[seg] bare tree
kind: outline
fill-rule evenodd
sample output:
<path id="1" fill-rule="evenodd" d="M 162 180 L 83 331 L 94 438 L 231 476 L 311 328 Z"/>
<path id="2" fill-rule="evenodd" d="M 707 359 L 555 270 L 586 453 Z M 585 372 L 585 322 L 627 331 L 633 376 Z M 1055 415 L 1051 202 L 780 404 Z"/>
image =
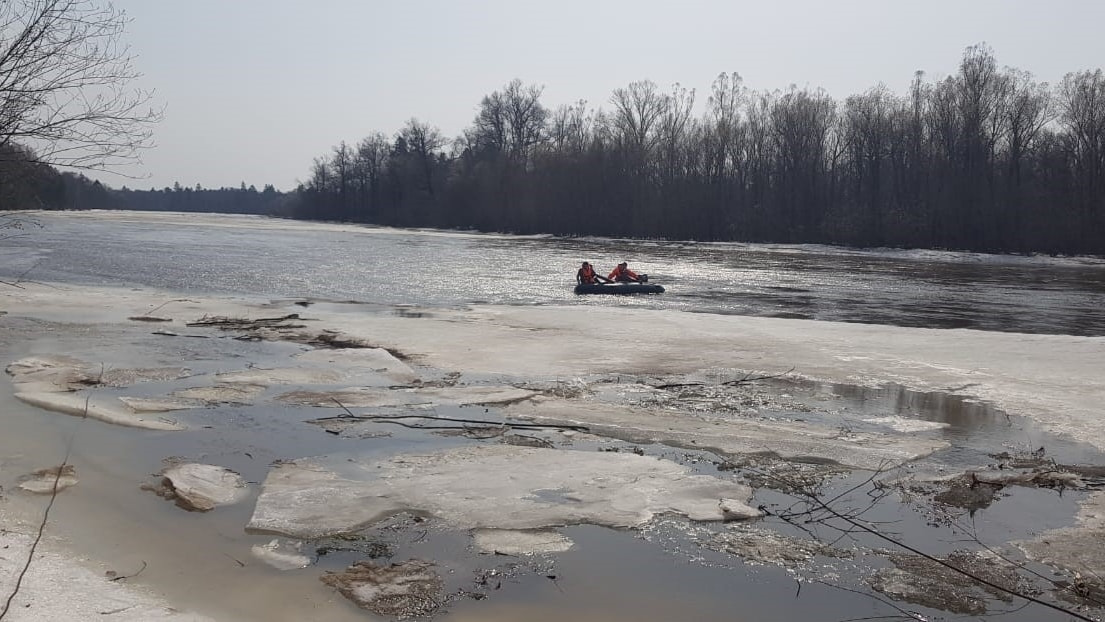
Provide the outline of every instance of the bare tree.
<path id="1" fill-rule="evenodd" d="M 884 85 L 880 84 L 861 95 L 854 95 L 845 100 L 843 126 L 845 144 L 850 148 L 855 199 L 859 205 L 865 207 L 864 229 L 863 234 L 865 238 L 881 241 L 885 198 L 888 184 L 884 178 L 892 140 L 892 114 L 897 106 L 894 96 Z"/>
<path id="2" fill-rule="evenodd" d="M 810 234 L 818 228 L 824 205 L 817 201 L 826 172 L 826 147 L 836 119 L 836 103 L 823 91 L 799 90 L 794 87 L 774 101 L 770 111 L 771 124 L 778 162 L 778 178 L 781 200 L 780 207 L 783 221 L 791 230 L 792 239 L 809 239 Z"/>
<path id="3" fill-rule="evenodd" d="M 744 129 L 741 125 L 740 110 L 748 96 L 741 77 L 737 72 L 719 74 L 712 85 L 712 93 L 708 100 L 707 134 L 709 157 L 708 174 L 711 180 L 716 181 L 729 175 L 737 165 L 741 157 L 740 151 L 744 136 Z"/>
<path id="4" fill-rule="evenodd" d="M 354 152 L 343 140 L 339 146 L 332 149 L 331 164 L 330 169 L 334 175 L 339 203 L 340 214 L 347 218 L 351 215 L 351 199 L 354 177 Z"/>
<path id="5" fill-rule="evenodd" d="M 1100 68 L 1092 72 L 1067 73 L 1059 87 L 1060 120 L 1070 136 L 1070 150 L 1080 171 L 1096 190 L 1105 172 L 1105 75 Z"/>
<path id="6" fill-rule="evenodd" d="M 1010 175 L 1015 185 L 1020 186 L 1022 165 L 1025 154 L 1043 127 L 1053 119 L 1053 107 L 1050 94 L 1046 83 L 1038 83 L 1033 80 L 1031 74 L 1023 70 L 1009 69 L 1007 73 L 1010 86 L 1010 101 L 1004 112 L 1007 117 L 1006 150 L 1009 163 Z"/>
<path id="7" fill-rule="evenodd" d="M 354 164 L 365 217 L 369 216 L 376 210 L 380 195 L 379 190 L 381 177 L 390 155 L 390 144 L 386 136 L 380 132 L 376 132 L 358 142 L 356 149 Z"/>
<path id="8" fill-rule="evenodd" d="M 416 161 L 424 176 L 425 189 L 432 198 L 435 194 L 433 183 L 433 166 L 439 150 L 446 142 L 438 128 L 422 122 L 415 118 L 411 118 L 400 132 L 400 137 L 405 143 Z"/>
<path id="9" fill-rule="evenodd" d="M 668 184 L 678 175 L 686 172 L 680 168 L 680 162 L 688 151 L 686 141 L 695 128 L 691 115 L 696 91 L 683 88 L 677 83 L 673 87 L 672 95 L 667 96 L 658 123 L 658 141 L 660 148 L 660 166 L 663 177 Z"/>
<path id="10" fill-rule="evenodd" d="M 123 11 L 95 0 L 2 0 L 0 8 L 0 148 L 14 143 L 29 146 L 38 161 L 74 168 L 103 170 L 136 160 L 141 149 L 151 146 L 152 124 L 161 119 L 161 111 L 150 106 L 152 93 L 129 86 L 139 75 L 132 65 L 133 55 L 121 39 L 128 21 Z"/>
<path id="11" fill-rule="evenodd" d="M 506 86 L 503 96 L 506 106 L 506 115 L 509 127 L 510 152 L 515 161 L 524 165 L 528 162 L 532 149 L 544 139 L 546 121 L 550 112 L 539 102 L 544 88 L 535 85 L 523 86 L 521 80 L 515 79 Z"/>
<path id="12" fill-rule="evenodd" d="M 667 96 L 659 92 L 655 83 L 646 80 L 629 84 L 628 88 L 620 88 L 615 90 L 610 100 L 614 107 L 612 120 L 620 141 L 643 160 L 651 152 L 657 141 L 656 127 L 668 103 Z"/>
<path id="13" fill-rule="evenodd" d="M 479 111 L 475 120 L 470 145 L 478 152 L 502 153 L 506 151 L 508 136 L 506 103 L 502 94 L 496 91 L 482 99 Z"/>
<path id="14" fill-rule="evenodd" d="M 1105 222 L 1105 76 L 1101 69 L 1067 74 L 1061 82 L 1058 93 L 1059 119 L 1067 134 L 1067 149 L 1073 170 L 1076 174 L 1076 200 L 1080 207 L 1081 235 L 1085 238 L 1092 238 Z"/>
<path id="15" fill-rule="evenodd" d="M 513 79 L 501 92 L 497 91 L 483 98 L 474 125 L 475 129 L 469 142 L 478 152 L 508 155 L 512 162 L 525 166 L 531 158 L 534 147 L 544 140 L 547 120 L 549 112 L 539 101 L 544 88 L 534 85 L 524 86 L 520 79 Z"/>
<path id="16" fill-rule="evenodd" d="M 586 101 L 580 100 L 570 105 L 561 105 L 552 113 L 548 128 L 550 146 L 555 153 L 562 155 L 583 153 L 587 146 L 589 132 L 592 120 L 586 109 Z"/>

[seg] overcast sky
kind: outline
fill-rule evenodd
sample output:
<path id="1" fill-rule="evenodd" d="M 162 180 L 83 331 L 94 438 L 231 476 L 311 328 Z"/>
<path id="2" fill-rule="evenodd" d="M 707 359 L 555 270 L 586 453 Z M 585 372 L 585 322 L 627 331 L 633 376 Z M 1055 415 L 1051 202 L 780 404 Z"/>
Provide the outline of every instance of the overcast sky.
<path id="1" fill-rule="evenodd" d="M 450 0 L 192 0 L 188 2 L 114 0 L 132 20 L 126 38 L 135 53 L 142 88 L 156 89 L 156 100 L 165 106 L 165 119 L 155 130 L 156 147 L 143 154 L 143 165 L 126 171 L 143 179 L 94 175 L 115 187 L 151 188 L 179 183 L 209 187 L 270 184 L 287 191 L 307 176 L 312 159 L 344 140 L 352 144 L 374 130 L 393 135 L 411 116 L 437 126 L 450 138 L 472 123 L 480 99 L 515 78 L 546 87 L 541 101 L 550 108 L 584 98 L 593 107 L 606 106 L 612 90 L 646 78 L 667 89 L 675 82 L 696 90 L 699 110 L 719 72 L 738 71 L 752 89 L 783 89 L 791 84 L 823 88 L 839 99 L 882 82 L 902 94 L 917 69 L 936 79 L 954 72 L 965 47 L 984 41 L 992 47 L 1000 64 L 1027 70 L 1053 84 L 1068 72 L 1105 66 L 1105 2 L 1094 0 L 931 0 L 925 1 L 795 0 L 727 1 L 577 0 Z"/>

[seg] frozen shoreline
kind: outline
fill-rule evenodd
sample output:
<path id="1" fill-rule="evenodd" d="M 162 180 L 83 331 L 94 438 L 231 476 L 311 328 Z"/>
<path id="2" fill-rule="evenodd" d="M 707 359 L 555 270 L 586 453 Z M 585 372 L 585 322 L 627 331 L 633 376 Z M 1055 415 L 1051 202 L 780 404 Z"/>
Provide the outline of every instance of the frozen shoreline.
<path id="1" fill-rule="evenodd" d="M 1105 449 L 1105 422 L 1100 421 L 1100 404 L 1105 402 L 1105 382 L 1098 370 L 1105 368 L 1105 338 L 1015 334 L 962 330 L 936 330 L 798 320 L 691 314 L 673 311 L 607 308 L 474 306 L 467 309 L 428 309 L 406 316 L 374 312 L 359 305 L 319 302 L 298 310 L 309 332 L 331 330 L 341 337 L 366 341 L 402 354 L 413 364 L 489 378 L 534 378 L 568 383 L 581 376 L 625 374 L 656 377 L 675 376 L 719 370 L 753 370 L 767 374 L 787 372 L 813 380 L 869 386 L 892 382 L 920 391 L 940 391 L 987 400 L 1011 413 L 1035 419 L 1044 428 Z M 263 317 L 283 314 L 290 303 L 220 297 L 181 296 L 173 292 L 85 287 L 57 284 L 10 292 L 3 309 L 11 316 L 58 323 L 77 331 L 82 325 L 125 326 L 130 332 L 164 330 L 190 332 L 182 324 L 204 316 Z M 32 599 L 39 615 L 38 602 L 49 602 L 50 586 L 59 581 L 73 582 L 75 592 L 88 598 L 65 599 L 88 609 L 57 612 L 51 619 L 79 619 L 86 614 L 130 607 L 110 618 L 116 620 L 173 619 L 206 620 L 179 612 L 84 569 L 73 560 L 50 553 L 36 560 L 20 598 Z M 143 326 L 126 318 L 155 311 L 174 320 L 170 324 Z M 0 562 L 0 576 L 12 576 L 23 557 L 6 554 Z M 106 349 L 103 354 L 107 367 L 122 367 L 124 354 Z M 608 326 L 611 334 L 601 339 L 579 326 Z M 27 535 L 6 533 L 16 551 Z M 165 335 L 148 339 L 182 339 Z M 15 358 L 5 354 L 4 366 Z"/>
<path id="2" fill-rule="evenodd" d="M 419 319 L 357 310 L 360 305 L 320 302 L 302 311 L 303 318 L 311 318 L 311 330 L 328 329 L 403 352 L 425 366 L 489 375 L 545 377 L 566 380 L 585 374 L 638 374 L 659 376 L 713 369 L 752 370 L 769 374 L 788 372 L 810 380 L 869 386 L 893 383 L 918 391 L 938 391 L 987 401 L 1006 412 L 1034 419 L 1051 432 L 1075 437 L 1105 451 L 1105 417 L 1100 417 L 1105 397 L 1105 337 L 1005 333 L 962 329 L 933 329 L 758 317 L 696 314 L 677 311 L 627 308 L 475 305 L 466 309 L 427 309 Z M 128 323 L 126 318 L 159 309 L 158 313 L 176 315 L 180 323 L 206 315 L 257 317 L 273 310 L 268 300 L 199 296 L 157 291 L 46 284 L 10 292 L 5 306 L 9 313 L 59 322 Z M 608 327 L 606 335 L 595 335 L 594 326 Z"/>

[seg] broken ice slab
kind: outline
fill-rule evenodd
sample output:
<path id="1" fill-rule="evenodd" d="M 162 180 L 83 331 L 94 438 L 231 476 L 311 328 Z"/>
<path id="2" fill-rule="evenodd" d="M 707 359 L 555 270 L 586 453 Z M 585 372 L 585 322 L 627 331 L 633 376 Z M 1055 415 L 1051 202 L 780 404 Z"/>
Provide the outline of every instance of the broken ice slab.
<path id="1" fill-rule="evenodd" d="M 732 481 L 692 473 L 689 468 L 672 461 L 627 453 L 569 451 L 511 446 L 485 445 L 400 455 L 373 461 L 336 461 L 333 467 L 322 465 L 323 459 L 306 459 L 278 464 L 270 471 L 247 529 L 255 532 L 276 533 L 299 538 L 313 538 L 356 531 L 397 513 L 410 512 L 434 517 L 457 529 L 534 529 L 577 524 L 593 524 L 614 527 L 639 527 L 658 514 L 675 513 L 700 521 L 732 520 L 739 514 L 749 519 L 761 513 L 745 504 L 751 497 L 751 488 Z"/>

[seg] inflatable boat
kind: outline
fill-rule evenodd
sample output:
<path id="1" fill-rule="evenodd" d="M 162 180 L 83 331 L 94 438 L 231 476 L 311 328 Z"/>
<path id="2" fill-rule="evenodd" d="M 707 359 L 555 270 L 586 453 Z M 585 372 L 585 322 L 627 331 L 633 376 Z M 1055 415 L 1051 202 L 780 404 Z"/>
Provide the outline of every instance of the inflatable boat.
<path id="1" fill-rule="evenodd" d="M 596 284 L 580 284 L 575 286 L 574 294 L 612 294 L 616 295 L 643 294 L 659 294 L 665 291 L 662 286 L 650 283 L 626 282 L 616 282 L 618 283 Z"/>

